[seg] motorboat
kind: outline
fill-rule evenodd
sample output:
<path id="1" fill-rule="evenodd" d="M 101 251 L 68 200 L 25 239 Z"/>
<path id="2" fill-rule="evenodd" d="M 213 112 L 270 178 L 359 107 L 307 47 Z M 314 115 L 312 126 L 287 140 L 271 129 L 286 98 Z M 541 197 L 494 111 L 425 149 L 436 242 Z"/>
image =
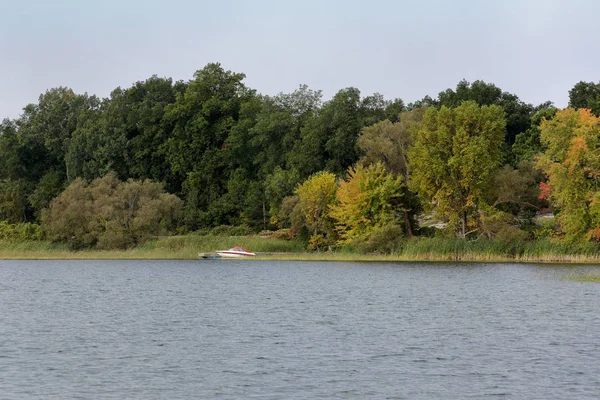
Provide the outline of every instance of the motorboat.
<path id="1" fill-rule="evenodd" d="M 256 254 L 247 250 L 240 246 L 236 246 L 227 250 L 218 250 L 217 249 L 216 254 L 222 257 L 231 257 L 238 258 L 256 256 Z"/>

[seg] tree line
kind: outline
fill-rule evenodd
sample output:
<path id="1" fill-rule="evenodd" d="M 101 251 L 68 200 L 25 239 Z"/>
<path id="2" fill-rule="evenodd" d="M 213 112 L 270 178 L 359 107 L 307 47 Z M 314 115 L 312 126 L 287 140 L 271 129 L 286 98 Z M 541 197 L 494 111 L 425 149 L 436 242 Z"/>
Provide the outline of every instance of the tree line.
<path id="1" fill-rule="evenodd" d="M 445 233 L 464 237 L 528 238 L 540 233 L 533 228 L 533 217 L 543 208 L 553 207 L 560 223 L 548 233 L 559 237 L 600 239 L 600 210 L 597 184 L 600 168 L 598 142 L 600 84 L 578 82 L 569 93 L 569 109 L 557 110 L 550 101 L 533 106 L 489 83 L 462 81 L 454 88 L 409 104 L 377 94 L 363 96 L 357 88 L 344 88 L 325 102 L 321 92 L 303 85 L 293 92 L 268 97 L 245 85 L 244 74 L 227 71 L 215 62 L 198 71 L 186 82 L 153 76 L 126 89 L 117 88 L 105 99 L 59 87 L 44 92 L 36 103 L 25 106 L 19 119 L 4 119 L 0 126 L 0 220 L 10 223 L 42 223 L 58 241 L 78 237 L 78 246 L 110 245 L 112 237 L 129 238 L 117 241 L 134 244 L 146 235 L 141 232 L 191 231 L 224 225 L 245 225 L 256 231 L 288 228 L 316 248 L 341 242 L 375 246 L 379 239 L 433 234 L 426 219 L 433 218 Z M 86 209 L 86 221 L 96 220 L 88 233 L 64 231 L 64 224 L 81 227 L 80 216 L 65 217 L 70 203 Z M 165 221 L 149 217 L 165 213 Z M 121 199 L 112 203 L 101 196 Z M 108 206 L 113 212 L 105 215 Z"/>

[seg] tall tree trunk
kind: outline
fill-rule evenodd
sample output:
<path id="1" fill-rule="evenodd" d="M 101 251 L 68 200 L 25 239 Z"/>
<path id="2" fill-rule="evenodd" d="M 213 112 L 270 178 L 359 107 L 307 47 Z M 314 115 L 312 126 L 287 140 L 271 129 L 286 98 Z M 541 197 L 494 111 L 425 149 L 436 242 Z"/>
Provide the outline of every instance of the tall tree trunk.
<path id="1" fill-rule="evenodd" d="M 408 211 L 403 211 L 403 215 L 404 219 L 405 229 L 407 237 L 413 237 L 414 235 L 413 233 L 411 220 L 409 215 Z"/>

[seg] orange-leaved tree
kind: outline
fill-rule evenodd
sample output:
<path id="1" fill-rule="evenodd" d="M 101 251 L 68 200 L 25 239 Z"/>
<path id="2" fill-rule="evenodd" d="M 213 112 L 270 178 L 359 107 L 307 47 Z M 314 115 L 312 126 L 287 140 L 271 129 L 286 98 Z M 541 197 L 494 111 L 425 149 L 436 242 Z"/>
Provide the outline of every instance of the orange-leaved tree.
<path id="1" fill-rule="evenodd" d="M 538 159 L 538 165 L 548 177 L 548 187 L 544 192 L 554 206 L 559 208 L 558 218 L 562 229 L 569 239 L 585 238 L 600 240 L 600 119 L 592 114 L 590 110 L 568 108 L 557 112 L 555 118 L 543 121 L 540 127 L 541 131 L 541 140 L 547 149 Z"/>

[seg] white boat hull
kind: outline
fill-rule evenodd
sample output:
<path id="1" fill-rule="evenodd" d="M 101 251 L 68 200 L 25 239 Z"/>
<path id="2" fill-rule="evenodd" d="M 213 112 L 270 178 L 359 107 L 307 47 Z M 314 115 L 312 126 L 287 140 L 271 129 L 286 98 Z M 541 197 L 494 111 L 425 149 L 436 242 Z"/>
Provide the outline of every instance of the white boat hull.
<path id="1" fill-rule="evenodd" d="M 222 257 L 239 258 L 245 258 L 255 256 L 255 254 L 253 253 L 242 253 L 238 252 L 220 251 L 216 251 L 217 254 Z"/>

